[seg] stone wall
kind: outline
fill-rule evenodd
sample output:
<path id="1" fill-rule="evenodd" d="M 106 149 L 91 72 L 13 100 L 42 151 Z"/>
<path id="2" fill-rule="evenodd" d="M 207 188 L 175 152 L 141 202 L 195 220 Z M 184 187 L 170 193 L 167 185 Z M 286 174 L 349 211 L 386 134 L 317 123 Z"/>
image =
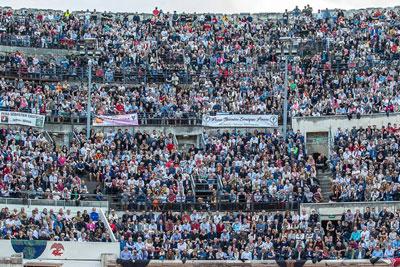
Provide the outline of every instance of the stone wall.
<path id="1" fill-rule="evenodd" d="M 389 122 L 393 124 L 395 123 L 400 124 L 400 113 L 391 113 L 390 116 L 386 116 L 386 114 L 378 114 L 364 115 L 359 119 L 354 118 L 350 120 L 344 115 L 329 116 L 311 117 L 298 117 L 292 118 L 292 127 L 294 131 L 300 130 L 303 134 L 307 132 L 328 132 L 331 130 L 333 134 L 337 129 L 339 127 L 343 129 L 350 129 L 354 126 L 358 128 L 359 127 L 366 127 L 369 125 L 376 125 L 377 127 L 386 126 Z"/>
<path id="2" fill-rule="evenodd" d="M 274 261 L 253 261 L 249 262 L 233 261 L 200 261 L 189 261 L 185 262 L 184 266 L 189 267 L 249 267 L 275 267 L 279 265 Z M 307 267 L 344 266 L 364 267 L 368 267 L 372 266 L 379 267 L 390 266 L 390 263 L 385 262 L 381 260 L 373 265 L 369 260 L 327 260 L 316 263 L 312 263 L 312 261 L 308 261 L 302 266 Z M 182 261 L 152 261 L 146 266 L 151 267 L 169 267 L 182 266 Z M 286 261 L 286 267 L 294 267 L 296 262 L 297 261 Z"/>

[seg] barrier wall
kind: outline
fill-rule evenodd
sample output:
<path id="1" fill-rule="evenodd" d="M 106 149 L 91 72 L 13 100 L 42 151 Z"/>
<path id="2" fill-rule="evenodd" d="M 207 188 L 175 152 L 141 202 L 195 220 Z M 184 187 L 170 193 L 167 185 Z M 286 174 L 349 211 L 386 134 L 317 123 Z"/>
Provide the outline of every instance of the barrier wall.
<path id="1" fill-rule="evenodd" d="M 75 50 L 59 49 L 38 48 L 28 47 L 12 46 L 0 45 L 0 52 L 5 53 L 12 53 L 18 51 L 22 52 L 27 55 L 53 55 L 57 54 L 59 56 L 63 56 L 73 54 L 78 54 L 79 52 Z"/>
<path id="2" fill-rule="evenodd" d="M 153 260 L 149 262 L 147 261 L 137 261 L 134 263 L 127 263 L 120 265 L 116 265 L 115 255 L 107 254 L 103 254 L 101 261 L 82 261 L 66 260 L 62 262 L 62 267 L 90 267 L 88 266 L 97 267 L 113 267 L 120 266 L 124 267 L 137 266 L 161 267 L 168 266 L 172 267 L 176 266 L 199 267 L 229 266 L 246 267 L 257 267 L 288 266 L 286 267 L 296 266 L 315 267 L 336 266 L 373 267 L 371 266 L 384 267 L 393 266 L 390 261 L 390 259 L 380 260 L 377 263 L 373 264 L 368 260 L 324 260 L 313 264 L 311 260 L 306 262 L 289 260 L 284 262 L 279 262 L 279 264 L 275 261 L 271 260 L 265 261 L 252 261 L 248 262 L 223 260 L 225 261 L 212 260 L 204 261 L 205 260 L 192 261 L 188 261 L 183 265 L 181 260 L 167 261 L 163 261 Z M 36 263 L 43 264 L 39 266 L 50 266 L 53 264 L 60 264 L 60 261 L 52 260 L 28 260 L 23 263 L 28 264 Z M 0 266 L 23 267 L 22 263 L 14 261 L 12 265 L 10 260 L 5 260 L 6 265 L 2 265 L 0 260 Z"/>
<path id="3" fill-rule="evenodd" d="M 48 211 L 52 209 L 54 212 L 58 212 L 61 209 L 65 212 L 70 209 L 72 214 L 76 214 L 77 210 L 82 212 L 86 209 L 89 214 L 92 210 L 92 206 L 56 206 L 41 204 L 43 205 L 34 205 L 36 204 L 29 205 L 13 204 L 9 202 L 7 203 L 0 203 L 0 209 L 6 207 L 10 210 L 17 209 L 18 211 L 23 207 L 24 207 L 27 213 L 31 213 L 32 210 L 36 208 L 40 211 L 42 211 L 45 207 Z M 100 208 L 96 207 L 96 208 L 98 212 Z"/>
<path id="4" fill-rule="evenodd" d="M 312 261 L 305 261 L 307 262 L 288 260 L 279 264 L 275 261 L 271 260 L 267 261 L 251 261 L 247 262 L 237 261 L 230 261 L 226 260 L 222 261 L 215 260 L 211 261 L 202 260 L 194 261 L 186 261 L 183 266 L 182 261 L 155 261 L 151 260 L 147 265 L 135 263 L 123 265 L 123 267 L 139 266 L 158 267 L 164 267 L 168 266 L 172 267 L 176 266 L 197 267 L 213 267 L 218 266 L 229 267 L 233 266 L 240 267 L 256 267 L 295 266 L 313 267 L 332 266 L 343 266 L 366 267 L 375 266 L 380 267 L 387 266 L 391 266 L 390 260 L 381 260 L 373 265 L 369 260 L 326 260 L 316 263 L 312 263 Z"/>
<path id="5" fill-rule="evenodd" d="M 369 125 L 377 125 L 377 127 L 385 126 L 389 123 L 396 123 L 400 124 L 400 113 L 391 113 L 389 117 L 384 114 L 380 114 L 362 115 L 360 119 L 355 118 L 348 120 L 347 116 L 343 115 L 330 116 L 310 117 L 296 117 L 292 118 L 292 127 L 294 131 L 300 130 L 302 133 L 311 132 L 326 132 L 331 129 L 334 133 L 339 126 L 343 129 L 350 129 L 354 126 L 359 127 L 366 127 Z"/>
<path id="6" fill-rule="evenodd" d="M 67 260 L 70 261 L 88 261 L 101 262 L 101 254 L 108 254 L 110 253 L 119 255 L 119 243 L 117 242 L 108 243 L 98 242 L 64 242 L 40 240 L 0 240 L 0 257 L 9 257 L 14 254 L 19 253 L 23 253 L 24 261 L 29 260 L 37 260 L 44 261 L 48 260 L 63 261 Z"/>
<path id="7" fill-rule="evenodd" d="M 379 211 L 385 208 L 394 212 L 395 211 L 400 208 L 400 201 L 391 201 L 389 202 L 350 202 L 328 203 L 304 203 L 300 204 L 300 210 L 305 210 L 310 213 L 313 208 L 319 213 L 322 220 L 330 220 L 328 219 L 336 220 L 340 219 L 342 214 L 349 209 L 354 213 L 356 210 L 360 210 L 362 214 L 367 207 L 374 208 Z"/>
<path id="8" fill-rule="evenodd" d="M 24 265 L 14 266 L 9 266 L 12 267 L 20 267 L 24 266 L 24 267 L 28 266 L 49 267 L 107 267 L 103 265 L 101 261 L 85 261 L 65 260 L 61 260 L 63 261 L 57 260 L 24 260 Z"/>

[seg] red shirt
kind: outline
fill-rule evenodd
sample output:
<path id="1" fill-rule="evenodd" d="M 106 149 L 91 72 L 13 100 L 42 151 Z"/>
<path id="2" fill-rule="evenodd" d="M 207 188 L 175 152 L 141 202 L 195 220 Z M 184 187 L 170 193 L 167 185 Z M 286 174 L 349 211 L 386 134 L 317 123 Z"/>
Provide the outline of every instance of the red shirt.
<path id="1" fill-rule="evenodd" d="M 170 143 L 168 145 L 167 143 L 167 148 L 170 153 L 174 148 L 174 144 Z"/>
<path id="2" fill-rule="evenodd" d="M 200 224 L 197 222 L 193 222 L 191 225 L 192 232 L 194 230 L 195 230 L 199 231 L 200 229 Z"/>
<path id="3" fill-rule="evenodd" d="M 190 222 L 191 220 L 189 215 L 187 214 L 186 214 L 182 216 L 182 221 L 185 221 Z"/>
<path id="4" fill-rule="evenodd" d="M 11 173 L 11 170 L 8 166 L 3 169 L 3 174 L 5 175 Z"/>
<path id="5" fill-rule="evenodd" d="M 174 203 L 176 200 L 176 195 L 172 193 L 173 194 L 169 194 L 168 198 L 168 202 L 170 203 Z"/>
<path id="6" fill-rule="evenodd" d="M 116 110 L 119 112 L 124 112 L 125 110 L 124 109 L 124 105 L 119 103 L 119 104 L 116 105 Z"/>
<path id="7" fill-rule="evenodd" d="M 167 168 L 170 168 L 174 166 L 174 162 L 171 160 L 167 162 L 166 165 Z"/>
<path id="8" fill-rule="evenodd" d="M 225 228 L 225 225 L 223 224 L 217 224 L 216 229 L 217 233 L 222 233 Z"/>
<path id="9" fill-rule="evenodd" d="M 393 44 L 391 48 L 391 52 L 394 53 L 398 52 L 397 51 L 397 45 Z"/>
<path id="10" fill-rule="evenodd" d="M 174 226 L 172 222 L 170 221 L 166 223 L 165 226 L 165 231 L 168 231 L 166 232 L 171 231 L 173 230 L 173 226 Z"/>
<path id="11" fill-rule="evenodd" d="M 207 24 L 204 24 L 203 27 L 204 30 L 206 31 L 211 29 L 211 25 Z"/>
<path id="12" fill-rule="evenodd" d="M 154 9 L 153 11 L 153 15 L 157 17 L 158 15 L 159 17 L 160 11 L 158 9 Z"/>
<path id="13" fill-rule="evenodd" d="M 112 229 L 112 232 L 116 232 L 117 229 L 115 224 L 113 223 L 111 223 L 109 224 L 111 229 Z"/>

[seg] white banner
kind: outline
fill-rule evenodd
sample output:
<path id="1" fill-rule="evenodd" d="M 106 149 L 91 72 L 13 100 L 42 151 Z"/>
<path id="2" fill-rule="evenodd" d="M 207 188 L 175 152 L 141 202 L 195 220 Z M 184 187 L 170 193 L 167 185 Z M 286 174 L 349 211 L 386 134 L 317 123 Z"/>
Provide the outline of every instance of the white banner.
<path id="1" fill-rule="evenodd" d="M 38 127 L 43 128 L 44 126 L 45 116 L 43 115 L 28 113 L 16 112 L 4 111 L 0 111 L 0 124 L 18 125 L 22 125 L 34 127 Z"/>
<path id="2" fill-rule="evenodd" d="M 202 126 L 213 127 L 278 127 L 278 115 L 245 115 L 237 114 L 231 115 L 228 114 L 224 115 L 216 115 L 214 116 L 204 115 L 202 121 Z"/>
<path id="3" fill-rule="evenodd" d="M 93 122 L 93 126 L 137 126 L 138 124 L 138 115 L 136 114 L 124 114 L 126 115 L 122 115 L 106 116 L 100 115 L 96 116 Z"/>
<path id="4" fill-rule="evenodd" d="M 0 257 L 9 257 L 13 254 L 22 252 L 25 259 L 56 260 L 101 260 L 101 253 L 113 253 L 119 255 L 119 242 L 85 242 L 63 241 L 28 240 L 14 240 L 0 240 Z"/>

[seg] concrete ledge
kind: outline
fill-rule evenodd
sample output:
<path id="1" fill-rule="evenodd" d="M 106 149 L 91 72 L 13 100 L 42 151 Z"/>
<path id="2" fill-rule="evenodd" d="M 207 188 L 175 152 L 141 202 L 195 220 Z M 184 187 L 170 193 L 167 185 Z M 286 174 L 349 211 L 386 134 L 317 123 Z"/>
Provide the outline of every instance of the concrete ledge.
<path id="1" fill-rule="evenodd" d="M 55 55 L 60 56 L 74 54 L 78 54 L 78 51 L 75 50 L 59 49 L 38 48 L 30 47 L 10 46 L 0 45 L 0 52 L 6 53 L 10 53 L 18 51 L 20 51 L 27 55 Z"/>
<path id="2" fill-rule="evenodd" d="M 311 212 L 312 209 L 315 209 L 320 215 L 322 219 L 328 219 L 326 220 L 334 219 L 338 219 L 342 216 L 343 212 L 346 212 L 349 208 L 353 213 L 357 210 L 360 210 L 361 213 L 363 213 L 367 207 L 374 208 L 379 211 L 385 208 L 394 212 L 400 207 L 400 201 L 383 201 L 379 202 L 342 202 L 320 203 L 303 203 L 299 205 L 301 210 L 305 209 L 307 212 Z"/>
<path id="3" fill-rule="evenodd" d="M 208 133 L 216 133 L 218 129 L 221 132 L 228 130 L 236 130 L 242 132 L 252 132 L 256 130 L 263 132 L 267 129 L 263 128 L 212 128 L 206 127 L 199 125 L 184 125 L 186 126 L 178 125 L 137 125 L 139 126 L 125 127 L 121 127 L 117 126 L 113 127 L 99 127 L 91 126 L 98 131 L 108 132 L 113 131 L 119 129 L 125 130 L 125 129 L 137 131 L 145 131 L 150 132 L 154 130 L 163 132 L 167 134 L 171 133 L 175 135 L 187 135 L 189 136 L 202 134 L 204 131 Z M 51 133 L 66 134 L 72 132 L 72 129 L 75 129 L 79 131 L 86 129 L 86 124 L 66 124 L 46 123 L 44 129 Z"/>
<path id="4" fill-rule="evenodd" d="M 194 261 L 190 260 L 185 262 L 184 266 L 195 267 L 211 267 L 218 266 L 229 267 L 233 266 L 242 267 L 272 267 L 278 266 L 277 262 L 273 260 L 263 261 L 252 261 L 244 262 L 240 261 L 218 260 L 198 260 Z M 391 264 L 382 260 L 379 261 L 373 265 L 369 260 L 325 260 L 315 263 L 307 260 L 303 266 L 308 267 L 336 266 L 351 266 L 360 267 L 381 266 L 379 267 L 387 266 L 391 266 Z M 182 261 L 178 260 L 170 261 L 165 261 L 151 260 L 147 266 L 158 267 L 171 266 L 182 266 Z M 295 266 L 296 261 L 291 260 L 286 261 L 286 266 Z M 131 265 L 136 267 L 136 263 Z"/>
<path id="5" fill-rule="evenodd" d="M 294 131 L 300 130 L 302 133 L 311 132 L 326 132 L 331 130 L 336 131 L 338 127 L 345 129 L 350 129 L 354 126 L 359 127 L 366 127 L 369 125 L 375 125 L 378 127 L 385 126 L 389 123 L 396 123 L 400 124 L 400 113 L 392 113 L 388 116 L 384 113 L 378 113 L 376 114 L 362 115 L 360 119 L 355 118 L 353 117 L 350 121 L 346 115 L 323 116 L 317 117 L 296 117 L 292 118 L 292 127 Z"/>
<path id="6" fill-rule="evenodd" d="M 16 253 L 18 254 L 14 254 L 9 257 L 0 258 L 0 266 L 22 266 L 23 260 L 22 254 L 20 253 Z"/>

